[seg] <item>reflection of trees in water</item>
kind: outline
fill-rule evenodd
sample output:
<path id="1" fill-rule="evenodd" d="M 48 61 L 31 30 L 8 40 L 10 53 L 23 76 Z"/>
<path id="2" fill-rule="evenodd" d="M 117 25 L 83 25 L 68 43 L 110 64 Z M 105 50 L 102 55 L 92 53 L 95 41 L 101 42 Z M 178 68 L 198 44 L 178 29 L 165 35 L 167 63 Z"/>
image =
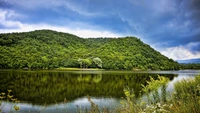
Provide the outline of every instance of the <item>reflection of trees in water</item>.
<path id="1" fill-rule="evenodd" d="M 128 86 L 133 89 L 137 97 L 141 88 L 141 84 L 146 84 L 146 80 L 149 80 L 149 76 L 156 78 L 157 76 L 156 74 L 152 74 L 130 73 L 117 73 L 95 74 L 89 74 L 91 73 L 83 74 L 85 73 L 80 74 L 65 72 L 39 72 L 13 71 L 9 71 L 5 73 L 0 73 L 0 91 L 2 92 L 8 89 L 12 89 L 15 96 L 22 101 L 26 101 L 35 104 L 54 104 L 56 100 L 58 102 L 63 102 L 63 99 L 72 100 L 88 95 L 95 97 L 114 97 L 119 98 L 124 96 L 123 90 L 124 86 Z M 171 79 L 175 76 L 173 75 L 163 75 Z"/>
<path id="2" fill-rule="evenodd" d="M 78 82 L 90 82 L 99 83 L 102 79 L 102 74 L 90 74 L 80 73 L 80 74 L 77 78 Z"/>

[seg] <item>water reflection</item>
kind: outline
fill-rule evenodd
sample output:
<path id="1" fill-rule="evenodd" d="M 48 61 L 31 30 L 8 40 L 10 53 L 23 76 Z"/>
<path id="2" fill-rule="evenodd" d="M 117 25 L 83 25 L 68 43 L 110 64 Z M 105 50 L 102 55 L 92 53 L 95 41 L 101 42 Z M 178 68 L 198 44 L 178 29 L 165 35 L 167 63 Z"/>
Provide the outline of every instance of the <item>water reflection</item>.
<path id="1" fill-rule="evenodd" d="M 137 97 L 141 88 L 141 84 L 146 84 L 146 80 L 149 80 L 149 76 L 156 78 L 157 74 L 140 73 L 112 72 L 103 72 L 93 73 L 85 71 L 64 72 L 62 71 L 29 71 L 11 70 L 9 71 L 1 71 L 0 76 L 0 88 L 1 86 L 0 92 L 4 92 L 8 89 L 12 89 L 15 96 L 19 99 L 24 102 L 35 104 L 43 105 L 45 102 L 47 105 L 51 104 L 55 104 L 55 102 L 62 102 L 65 97 L 68 101 L 72 101 L 78 98 L 83 97 L 88 95 L 94 97 L 107 97 L 120 98 L 124 96 L 123 89 L 126 85 L 133 89 Z M 172 80 L 175 75 L 162 75 L 168 77 Z"/>
<path id="2" fill-rule="evenodd" d="M 80 82 L 86 82 L 91 83 L 89 82 L 99 83 L 102 79 L 102 74 L 101 73 L 93 75 L 91 74 L 82 73 L 77 77 L 77 81 Z"/>
<path id="3" fill-rule="evenodd" d="M 82 97 L 84 98 L 79 98 L 73 101 L 65 103 L 62 103 L 50 105 L 44 105 L 46 106 L 40 105 L 34 105 L 27 103 L 20 103 L 16 105 L 20 106 L 20 113 L 28 113 L 26 112 L 31 111 L 31 113 L 41 113 L 39 112 L 46 113 L 77 113 L 78 111 L 77 106 L 78 104 L 78 107 L 84 110 L 85 109 L 89 110 L 91 107 L 91 105 L 88 100 L 87 97 Z M 115 98 L 91 98 L 93 102 L 99 106 L 99 109 L 102 109 L 108 106 L 109 106 L 109 109 L 114 109 L 120 106 L 120 100 Z M 7 113 L 11 111 L 10 110 L 15 104 L 16 103 L 6 102 L 5 101 L 1 104 L 4 105 L 2 113 L 3 112 Z M 14 109 L 13 110 L 14 112 Z"/>
<path id="4" fill-rule="evenodd" d="M 144 72 L 110 71 L 57 71 L 53 70 L 49 71 L 34 71 L 12 70 L 0 70 L 0 92 L 6 92 L 7 89 L 13 89 L 13 95 L 21 101 L 20 105 L 21 111 L 34 110 L 41 110 L 44 106 L 42 105 L 46 104 L 45 112 L 49 113 L 53 110 L 67 110 L 71 112 L 76 112 L 76 105 L 89 108 L 90 104 L 87 100 L 86 96 L 88 95 L 92 97 L 93 101 L 101 107 L 106 106 L 109 108 L 113 108 L 118 106 L 121 97 L 124 97 L 123 87 L 127 86 L 133 89 L 136 94 L 136 98 L 139 94 L 141 89 L 141 84 L 146 84 L 146 81 L 149 80 L 149 75 L 156 79 L 158 74 L 167 77 L 173 81 L 181 76 L 177 74 L 193 75 L 199 72 L 187 71 L 188 72 L 180 71 L 181 72 L 175 71 L 168 72 L 166 71 L 163 72 L 159 71 Z M 68 99 L 68 103 L 63 103 L 64 98 Z M 12 105 L 11 103 L 5 102 L 6 106 Z"/>
<path id="5" fill-rule="evenodd" d="M 174 83 L 175 83 L 184 79 L 185 80 L 193 78 L 196 76 L 198 76 L 198 75 L 200 72 L 200 71 L 194 70 L 196 72 L 192 72 L 189 70 L 190 71 L 186 71 L 186 73 L 179 73 L 179 75 L 175 77 L 174 78 L 174 79 L 167 84 L 168 88 L 167 86 L 167 91 L 170 92 L 172 92 L 174 89 Z M 190 73 L 187 73 L 188 72 Z"/>

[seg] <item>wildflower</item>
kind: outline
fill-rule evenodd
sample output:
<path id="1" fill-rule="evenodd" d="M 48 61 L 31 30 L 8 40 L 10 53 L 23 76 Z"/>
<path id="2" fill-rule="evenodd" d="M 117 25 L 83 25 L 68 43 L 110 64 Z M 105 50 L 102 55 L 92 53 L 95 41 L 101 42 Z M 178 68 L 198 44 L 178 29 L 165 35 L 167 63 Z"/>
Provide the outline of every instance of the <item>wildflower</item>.
<path id="1" fill-rule="evenodd" d="M 170 107 L 174 106 L 172 105 L 174 104 L 170 104 Z"/>
<path id="2" fill-rule="evenodd" d="M 9 93 L 13 91 L 11 90 L 7 90 Z"/>
<path id="3" fill-rule="evenodd" d="M 156 105 L 147 105 L 145 109 L 142 111 L 145 112 L 158 113 L 169 113 L 171 112 L 167 110 L 164 108 L 169 106 L 168 105 L 159 103 L 154 104 Z"/>
<path id="4" fill-rule="evenodd" d="M 161 108 L 161 104 L 159 103 L 155 104 L 157 105 L 157 108 Z"/>

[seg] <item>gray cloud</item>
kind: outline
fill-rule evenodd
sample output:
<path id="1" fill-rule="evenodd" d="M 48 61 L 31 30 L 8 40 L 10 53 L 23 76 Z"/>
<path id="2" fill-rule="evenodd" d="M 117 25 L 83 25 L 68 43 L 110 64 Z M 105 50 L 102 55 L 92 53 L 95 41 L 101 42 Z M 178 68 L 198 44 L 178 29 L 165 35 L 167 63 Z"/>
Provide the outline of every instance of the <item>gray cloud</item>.
<path id="1" fill-rule="evenodd" d="M 75 0 L 56 0 L 52 1 L 46 0 L 19 0 L 0 0 L 0 8 L 6 9 L 6 8 L 15 10 L 16 13 L 24 15 L 29 19 L 25 20 L 16 18 L 22 23 L 29 23 L 33 24 L 44 23 L 52 25 L 52 24 L 73 27 L 73 24 L 69 23 L 80 23 L 78 25 L 74 24 L 74 28 L 80 28 L 82 27 L 87 28 L 87 26 L 96 26 L 94 27 L 88 27 L 91 29 L 96 29 L 100 30 L 102 29 L 113 33 L 117 33 L 125 35 L 130 35 L 137 36 L 149 44 L 156 44 L 162 46 L 164 48 L 183 45 L 186 45 L 190 43 L 200 42 L 200 0 L 140 0 L 142 1 L 136 0 Z M 199 51 L 200 45 L 197 45 L 190 50 L 194 51 Z M 9 18 L 12 20 L 13 18 Z"/>

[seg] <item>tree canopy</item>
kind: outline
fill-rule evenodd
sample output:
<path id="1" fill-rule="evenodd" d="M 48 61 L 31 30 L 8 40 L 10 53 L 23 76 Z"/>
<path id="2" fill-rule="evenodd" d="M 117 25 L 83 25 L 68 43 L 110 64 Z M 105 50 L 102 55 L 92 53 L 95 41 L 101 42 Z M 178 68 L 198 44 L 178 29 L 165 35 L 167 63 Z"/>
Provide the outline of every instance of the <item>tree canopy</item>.
<path id="1" fill-rule="evenodd" d="M 148 70 L 146 69 L 155 70 L 176 70 L 180 67 L 178 63 L 170 59 L 156 51 L 148 45 L 144 43 L 139 39 L 135 37 L 106 38 L 81 38 L 77 36 L 71 34 L 59 32 L 48 30 L 36 30 L 36 31 L 20 33 L 12 33 L 0 34 L 0 68 L 25 68 L 25 67 L 37 69 L 49 69 L 61 67 L 75 67 L 96 68 L 96 67 L 100 68 L 116 70 L 128 70 L 137 69 Z M 81 60 L 82 64 L 79 64 Z"/>

